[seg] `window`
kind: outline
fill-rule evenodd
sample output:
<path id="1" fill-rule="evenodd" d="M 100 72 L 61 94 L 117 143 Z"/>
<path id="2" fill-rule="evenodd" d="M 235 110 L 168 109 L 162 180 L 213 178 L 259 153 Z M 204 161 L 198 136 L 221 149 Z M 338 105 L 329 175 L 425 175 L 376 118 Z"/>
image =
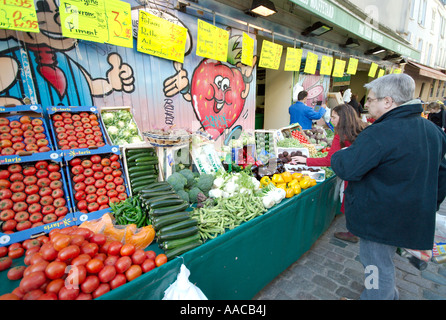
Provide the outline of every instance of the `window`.
<path id="1" fill-rule="evenodd" d="M 445 97 L 446 89 L 446 81 L 444 81 L 442 95 L 442 97 Z"/>
<path id="2" fill-rule="evenodd" d="M 416 4 L 416 0 L 412 0 L 411 2 L 410 11 L 410 18 L 415 19 L 415 12 L 416 12 L 415 8 Z"/>
<path id="3" fill-rule="evenodd" d="M 439 81 L 436 94 L 436 97 L 439 97 L 441 86 L 441 81 Z"/>
<path id="4" fill-rule="evenodd" d="M 435 26 L 436 10 L 437 9 L 433 9 L 432 11 L 431 24 L 431 32 L 434 32 Z"/>
<path id="5" fill-rule="evenodd" d="M 425 85 L 424 81 L 421 86 L 420 91 L 419 97 L 422 98 L 423 93 L 424 91 Z"/>
<path id="6" fill-rule="evenodd" d="M 423 48 L 423 39 L 419 38 L 421 39 L 418 39 L 418 45 L 417 47 L 418 51 L 422 52 Z"/>
<path id="7" fill-rule="evenodd" d="M 425 20 L 426 12 L 427 0 L 420 0 L 419 5 L 419 10 L 418 22 L 421 26 L 425 26 Z"/>
<path id="8" fill-rule="evenodd" d="M 430 65 L 431 63 L 432 52 L 433 46 L 432 44 L 429 44 L 428 49 L 428 51 L 426 59 L 426 65 Z"/>
<path id="9" fill-rule="evenodd" d="M 441 17 L 440 20 L 440 32 L 441 38 L 444 38 L 445 34 L 446 26 L 446 18 L 442 16 L 439 17 Z"/>
<path id="10" fill-rule="evenodd" d="M 430 97 L 433 97 L 434 89 L 436 83 L 436 79 L 435 78 L 432 82 L 430 94 Z"/>

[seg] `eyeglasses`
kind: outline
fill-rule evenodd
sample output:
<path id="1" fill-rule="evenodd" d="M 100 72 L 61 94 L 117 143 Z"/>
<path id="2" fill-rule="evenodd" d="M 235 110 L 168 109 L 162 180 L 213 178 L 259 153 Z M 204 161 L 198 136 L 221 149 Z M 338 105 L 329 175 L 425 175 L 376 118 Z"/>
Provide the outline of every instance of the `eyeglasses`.
<path id="1" fill-rule="evenodd" d="M 366 100 L 368 101 L 366 102 L 370 102 L 369 103 L 376 100 L 380 100 L 384 98 L 374 98 L 372 99 L 368 97 Z"/>

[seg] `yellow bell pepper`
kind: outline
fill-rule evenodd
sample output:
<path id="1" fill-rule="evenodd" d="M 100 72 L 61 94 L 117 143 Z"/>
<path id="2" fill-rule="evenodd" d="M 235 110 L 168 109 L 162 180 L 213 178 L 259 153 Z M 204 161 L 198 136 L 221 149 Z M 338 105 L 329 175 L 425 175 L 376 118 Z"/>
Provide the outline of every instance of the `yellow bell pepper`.
<path id="1" fill-rule="evenodd" d="M 292 174 L 290 172 L 286 171 L 285 171 L 282 173 L 281 174 L 284 181 L 285 182 L 287 183 L 291 181 L 292 179 Z"/>
<path id="2" fill-rule="evenodd" d="M 294 196 L 295 192 L 294 194 L 294 189 L 289 187 L 285 189 L 286 193 L 286 198 L 292 198 L 290 197 Z"/>
<path id="3" fill-rule="evenodd" d="M 287 188 L 287 184 L 284 182 L 280 183 L 277 183 L 276 186 L 277 188 L 281 188 L 285 190 L 285 192 Z"/>
<path id="4" fill-rule="evenodd" d="M 270 182 L 271 184 L 271 178 L 270 180 L 269 176 L 263 176 L 260 180 L 261 187 L 262 186 L 267 186 Z"/>
<path id="5" fill-rule="evenodd" d="M 310 179 L 303 179 L 299 181 L 299 182 L 301 189 L 306 189 L 310 187 Z"/>
<path id="6" fill-rule="evenodd" d="M 293 190 L 295 195 L 300 194 L 301 192 L 301 188 L 299 183 L 295 184 L 292 187 Z"/>
<path id="7" fill-rule="evenodd" d="M 284 183 L 285 182 L 281 174 L 274 174 L 272 178 L 272 182 L 276 184 L 280 183 Z"/>
<path id="8" fill-rule="evenodd" d="M 317 185 L 317 183 L 315 179 L 310 179 L 310 187 Z"/>
<path id="9" fill-rule="evenodd" d="M 296 172 L 292 174 L 292 178 L 298 181 L 299 181 L 301 180 L 303 175 L 301 174 L 303 173 Z"/>

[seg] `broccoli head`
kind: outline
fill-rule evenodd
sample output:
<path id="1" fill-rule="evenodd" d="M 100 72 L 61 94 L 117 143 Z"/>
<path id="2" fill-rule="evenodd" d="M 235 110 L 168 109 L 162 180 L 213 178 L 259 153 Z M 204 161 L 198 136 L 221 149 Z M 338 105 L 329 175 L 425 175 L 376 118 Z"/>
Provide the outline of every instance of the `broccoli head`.
<path id="1" fill-rule="evenodd" d="M 187 180 L 186 186 L 187 188 L 191 188 L 194 186 L 195 182 L 195 177 L 192 171 L 188 169 L 183 169 L 178 172 L 183 175 Z"/>
<path id="2" fill-rule="evenodd" d="M 199 193 L 203 193 L 202 192 L 198 187 L 193 187 L 193 188 L 189 190 L 189 202 L 192 203 L 197 203 L 197 197 Z"/>
<path id="3" fill-rule="evenodd" d="M 187 192 L 184 190 L 180 190 L 176 191 L 176 193 L 179 197 L 185 201 L 189 202 L 189 196 L 188 192 Z"/>
<path id="4" fill-rule="evenodd" d="M 177 172 L 174 172 L 173 174 L 168 177 L 166 181 L 170 184 L 175 191 L 184 190 L 184 188 L 187 183 L 187 179 L 181 174 Z"/>
<path id="5" fill-rule="evenodd" d="M 210 174 L 205 174 L 203 173 L 198 177 L 196 186 L 207 196 L 209 192 L 213 186 L 214 179 L 215 179 L 214 175 Z"/>

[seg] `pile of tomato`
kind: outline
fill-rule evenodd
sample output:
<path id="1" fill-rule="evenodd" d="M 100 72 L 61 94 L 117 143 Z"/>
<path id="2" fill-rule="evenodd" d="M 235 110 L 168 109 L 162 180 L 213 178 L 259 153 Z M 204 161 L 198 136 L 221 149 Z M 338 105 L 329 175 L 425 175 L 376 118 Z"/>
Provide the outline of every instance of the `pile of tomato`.
<path id="1" fill-rule="evenodd" d="M 0 300 L 89 300 L 94 299 L 118 287 L 167 262 L 165 254 L 157 254 L 153 251 L 145 251 L 137 248 L 131 244 L 126 244 L 116 241 L 108 241 L 105 235 L 96 233 L 86 228 L 72 226 L 62 229 L 52 229 L 49 234 L 33 240 L 25 240 L 22 244 L 18 243 L 5 247 L 0 248 L 0 272 L 7 270 L 7 277 L 11 280 L 20 280 L 19 286 L 11 292 L 0 296 Z M 13 266 L 13 260 L 23 255 L 25 266 Z"/>
<path id="2" fill-rule="evenodd" d="M 1 226 L 0 230 L 4 233 L 10 233 L 24 230 L 63 219 L 69 211 L 63 189 L 61 169 L 59 164 L 49 161 L 44 160 L 33 163 L 23 163 L 11 164 L 0 169 L 0 218 Z"/>
<path id="3" fill-rule="evenodd" d="M 75 158 L 69 161 L 69 167 L 71 178 L 73 185 L 74 200 L 78 211 L 86 213 L 104 209 L 109 207 L 111 203 L 115 203 L 127 199 L 127 192 L 123 173 L 120 161 L 118 155 L 114 154 L 106 155 L 93 155 L 89 157 Z"/>
<path id="4" fill-rule="evenodd" d="M 308 144 L 309 142 L 305 136 L 299 131 L 298 130 L 294 130 L 293 132 L 292 130 L 292 136 L 293 138 L 298 140 L 300 143 L 304 143 Z"/>
<path id="5" fill-rule="evenodd" d="M 44 152 L 51 151 L 49 139 L 47 136 L 45 128 L 42 119 L 38 118 L 32 118 L 28 116 L 22 116 L 17 120 L 11 120 L 7 118 L 0 118 L 0 155 L 4 156 L 17 154 L 24 151 L 33 152 Z"/>
<path id="6" fill-rule="evenodd" d="M 98 118 L 96 114 L 87 112 L 74 113 L 66 112 L 53 114 L 51 120 L 52 118 L 57 144 L 59 149 L 63 150 L 92 147 L 93 146 L 100 147 L 105 145 L 104 139 Z"/>

